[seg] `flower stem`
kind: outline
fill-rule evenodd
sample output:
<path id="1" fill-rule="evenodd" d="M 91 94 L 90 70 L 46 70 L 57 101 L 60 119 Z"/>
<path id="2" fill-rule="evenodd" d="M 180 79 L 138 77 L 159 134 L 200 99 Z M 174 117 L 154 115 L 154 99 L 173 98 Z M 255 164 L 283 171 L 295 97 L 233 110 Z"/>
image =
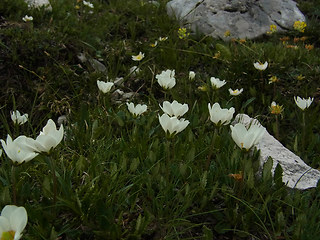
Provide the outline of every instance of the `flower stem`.
<path id="1" fill-rule="evenodd" d="M 49 163 L 51 170 L 52 174 L 53 186 L 53 203 L 55 209 L 57 194 L 57 178 L 55 172 L 55 164 L 51 157 L 48 157 Z"/>
<path id="2" fill-rule="evenodd" d="M 304 149 L 305 147 L 305 136 L 306 128 L 305 115 L 305 111 L 303 111 L 302 116 L 302 144 L 301 142 L 302 151 L 306 150 Z"/>
<path id="3" fill-rule="evenodd" d="M 13 204 L 16 205 L 17 203 L 17 199 L 16 195 L 17 197 L 16 190 L 16 176 L 15 167 L 17 166 L 12 165 L 11 177 L 12 183 L 12 188 L 13 200 Z"/>
<path id="4" fill-rule="evenodd" d="M 215 127 L 214 134 L 211 141 L 211 145 L 209 151 L 206 163 L 206 170 L 209 170 L 209 168 L 211 164 L 211 159 L 215 144 L 215 141 L 218 135 L 218 129 L 219 128 Z"/>
<path id="5" fill-rule="evenodd" d="M 276 121 L 275 130 L 275 134 L 277 139 L 280 140 L 279 137 L 280 137 L 279 134 L 279 120 L 277 114 L 275 117 Z"/>

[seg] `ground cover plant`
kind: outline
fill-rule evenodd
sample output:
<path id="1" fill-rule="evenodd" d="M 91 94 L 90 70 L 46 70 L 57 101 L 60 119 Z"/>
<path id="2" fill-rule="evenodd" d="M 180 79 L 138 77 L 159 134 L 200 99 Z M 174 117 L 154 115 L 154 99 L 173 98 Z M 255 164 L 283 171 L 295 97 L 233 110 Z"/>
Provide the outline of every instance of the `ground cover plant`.
<path id="1" fill-rule="evenodd" d="M 120 0 L 75 1 L 52 0 L 52 12 L 41 9 L 31 9 L 21 0 L 2 0 L 0 4 L 0 111 L 0 135 L 2 146 L 0 174 L 1 239 L 20 239 L 48 239 L 318 239 L 320 231 L 319 187 L 302 191 L 288 188 L 281 182 L 282 169 L 278 164 L 274 177 L 271 173 L 272 159 L 268 160 L 259 174 L 258 152 L 252 145 L 259 139 L 266 129 L 251 125 L 248 139 L 241 125 L 229 126 L 237 113 L 244 113 L 260 121 L 270 133 L 313 168 L 319 168 L 320 162 L 319 78 L 320 5 L 315 1 L 298 1 L 307 18 L 306 26 L 301 22 L 285 34 L 270 25 L 270 32 L 261 38 L 253 40 L 236 39 L 227 31 L 228 43 L 192 32 L 165 14 L 166 1 Z"/>

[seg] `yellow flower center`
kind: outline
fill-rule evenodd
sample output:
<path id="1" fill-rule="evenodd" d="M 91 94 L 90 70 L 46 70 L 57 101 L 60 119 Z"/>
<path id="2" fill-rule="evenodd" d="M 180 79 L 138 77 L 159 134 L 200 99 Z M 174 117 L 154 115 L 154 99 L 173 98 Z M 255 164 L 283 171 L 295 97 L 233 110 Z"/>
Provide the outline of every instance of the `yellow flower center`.
<path id="1" fill-rule="evenodd" d="M 272 114 L 278 115 L 282 113 L 283 111 L 283 107 L 279 105 L 275 105 L 270 107 L 271 113 Z"/>
<path id="2" fill-rule="evenodd" d="M 0 240 L 13 240 L 15 235 L 15 232 L 11 230 L 12 231 L 4 232 L 3 232 Z"/>

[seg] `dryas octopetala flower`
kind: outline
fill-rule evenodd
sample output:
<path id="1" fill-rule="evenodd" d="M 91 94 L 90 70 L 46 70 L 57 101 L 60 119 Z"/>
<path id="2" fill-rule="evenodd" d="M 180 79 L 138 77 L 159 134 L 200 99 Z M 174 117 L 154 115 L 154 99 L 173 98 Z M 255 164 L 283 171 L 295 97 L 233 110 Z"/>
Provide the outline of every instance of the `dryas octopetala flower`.
<path id="1" fill-rule="evenodd" d="M 25 22 L 33 21 L 33 17 L 31 16 L 26 15 L 21 19 Z"/>
<path id="2" fill-rule="evenodd" d="M 189 80 L 193 80 L 194 79 L 196 75 L 194 71 L 189 71 Z"/>
<path id="3" fill-rule="evenodd" d="M 277 115 L 282 114 L 283 110 L 284 110 L 283 107 L 283 106 L 278 105 L 274 100 L 271 104 L 270 109 L 271 114 Z"/>
<path id="4" fill-rule="evenodd" d="M 97 80 L 97 85 L 100 91 L 104 92 L 102 93 L 106 93 L 110 92 L 111 88 L 115 85 L 114 84 L 113 82 L 106 82 Z"/>
<path id="5" fill-rule="evenodd" d="M 220 88 L 226 84 L 226 81 L 224 80 L 220 80 L 219 78 L 211 77 L 210 79 L 212 87 L 215 89 L 219 89 Z"/>
<path id="6" fill-rule="evenodd" d="M 190 122 L 189 121 L 182 118 L 183 119 L 179 119 L 176 117 L 169 117 L 165 112 L 162 116 L 158 116 L 159 118 L 160 125 L 161 125 L 163 129 L 167 134 L 168 131 L 171 136 L 172 136 L 182 131 L 187 127 Z"/>
<path id="7" fill-rule="evenodd" d="M 134 56 L 133 54 L 132 59 L 134 61 L 141 61 L 144 57 L 144 53 L 140 52 L 139 53 L 139 54 Z"/>
<path id="8" fill-rule="evenodd" d="M 165 70 L 167 71 L 162 71 L 161 74 L 157 74 L 156 77 L 157 80 L 160 86 L 165 89 L 170 89 L 174 87 L 176 83 L 175 77 L 175 70 Z"/>
<path id="9" fill-rule="evenodd" d="M 83 4 L 88 7 L 93 9 L 94 7 L 94 5 L 90 2 L 86 2 L 88 1 L 83 0 Z"/>
<path id="10" fill-rule="evenodd" d="M 14 205 L 7 205 L 2 209 L 0 219 L 0 239 L 3 240 L 18 240 L 22 237 L 22 233 L 27 224 L 28 218 L 26 210 L 24 207 L 18 207 Z"/>
<path id="11" fill-rule="evenodd" d="M 232 90 L 230 87 L 229 90 L 230 95 L 235 96 L 237 96 L 243 92 L 243 88 L 239 89 L 241 90 L 238 89 Z"/>
<path id="12" fill-rule="evenodd" d="M 235 126 L 230 125 L 231 131 L 231 135 L 235 143 L 242 149 L 246 149 L 247 151 L 254 145 L 258 143 L 263 136 L 266 130 L 263 126 L 255 124 L 251 124 L 251 125 L 248 130 L 243 123 L 238 123 L 234 125 Z"/>
<path id="13" fill-rule="evenodd" d="M 159 41 L 162 41 L 160 42 L 165 41 L 169 38 L 167 37 L 159 37 Z"/>
<path id="14" fill-rule="evenodd" d="M 147 105 L 144 105 L 138 104 L 135 106 L 134 107 L 134 103 L 130 102 L 132 103 L 126 103 L 127 106 L 130 113 L 134 115 L 134 117 L 136 117 L 142 114 L 147 111 Z"/>
<path id="15" fill-rule="evenodd" d="M 263 64 L 259 62 L 255 62 L 254 65 L 254 67 L 258 70 L 263 71 L 268 67 L 268 63 L 266 60 L 264 64 Z"/>
<path id="16" fill-rule="evenodd" d="M 22 116 L 18 110 L 14 111 L 11 112 L 11 117 L 12 121 L 16 124 L 21 125 L 27 122 L 28 120 L 28 114 L 23 114 Z"/>
<path id="17" fill-rule="evenodd" d="M 165 101 L 163 102 L 163 106 L 160 105 L 160 107 L 164 112 L 170 116 L 174 116 L 178 118 L 182 116 L 187 112 L 189 108 L 188 109 L 188 104 L 184 104 L 178 103 L 175 99 L 172 103 Z"/>
<path id="18" fill-rule="evenodd" d="M 229 124 L 232 118 L 235 111 L 236 110 L 232 107 L 229 109 L 222 109 L 219 104 L 220 103 L 214 103 L 211 108 L 211 104 L 209 102 L 208 104 L 208 108 L 210 116 L 210 119 L 216 126 L 225 125 Z"/>
<path id="19" fill-rule="evenodd" d="M 135 76 L 140 72 L 140 68 L 138 66 L 134 66 L 129 69 L 129 74 L 130 74 L 134 77 Z"/>
<path id="20" fill-rule="evenodd" d="M 309 98 L 311 97 L 307 98 L 309 99 L 301 98 L 298 96 L 299 97 L 294 97 L 295 102 L 298 107 L 302 110 L 304 110 L 310 106 L 314 99 L 315 98 Z"/>
<path id="21" fill-rule="evenodd" d="M 55 122 L 51 119 L 49 119 L 46 125 L 42 130 L 36 139 L 28 139 L 28 142 L 34 146 L 37 152 L 50 152 L 51 149 L 56 147 L 62 140 L 64 133 L 64 129 L 62 124 L 59 129 L 60 130 L 57 130 Z"/>
<path id="22" fill-rule="evenodd" d="M 11 136 L 7 134 L 7 138 L 6 142 L 2 139 L 0 140 L 3 148 L 6 154 L 12 161 L 17 163 L 20 164 L 24 162 L 27 162 L 31 160 L 37 156 L 39 154 L 34 150 L 36 149 L 33 142 L 35 140 L 22 135 L 18 137 L 14 140 L 12 140 Z"/>

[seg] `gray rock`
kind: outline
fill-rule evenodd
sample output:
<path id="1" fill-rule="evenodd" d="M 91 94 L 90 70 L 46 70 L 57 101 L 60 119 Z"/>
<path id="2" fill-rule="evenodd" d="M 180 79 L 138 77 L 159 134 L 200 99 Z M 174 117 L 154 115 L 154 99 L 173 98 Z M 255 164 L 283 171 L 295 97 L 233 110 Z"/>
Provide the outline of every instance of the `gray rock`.
<path id="1" fill-rule="evenodd" d="M 283 182 L 290 188 L 302 189 L 300 190 L 316 187 L 317 183 L 320 178 L 320 171 L 314 169 L 309 166 L 299 157 L 283 146 L 282 144 L 266 131 L 263 137 L 260 141 L 256 146 L 259 151 L 260 149 L 260 166 L 262 167 L 269 157 L 272 157 L 273 161 L 273 165 L 272 172 L 273 173 L 278 163 L 280 164 L 283 170 Z M 235 119 L 235 122 L 241 122 L 247 126 L 253 121 L 260 124 L 256 119 L 251 119 L 248 115 L 242 114 L 238 114 Z"/>
<path id="2" fill-rule="evenodd" d="M 277 25 L 277 31 L 284 31 L 288 29 L 292 29 L 295 21 L 305 21 L 305 17 L 300 11 L 293 0 L 173 0 L 167 3 L 167 12 L 170 16 L 174 16 L 183 24 L 185 24 L 194 31 L 198 31 L 216 38 L 227 40 L 231 38 L 246 38 L 250 39 L 255 38 L 264 34 L 270 30 L 270 25 Z M 224 35 L 226 31 L 230 31 L 231 37 L 225 37 Z"/>
<path id="3" fill-rule="evenodd" d="M 25 0 L 26 4 L 27 3 L 29 8 L 38 8 L 43 7 L 48 11 L 52 11 L 52 7 L 49 1 L 50 0 Z"/>

